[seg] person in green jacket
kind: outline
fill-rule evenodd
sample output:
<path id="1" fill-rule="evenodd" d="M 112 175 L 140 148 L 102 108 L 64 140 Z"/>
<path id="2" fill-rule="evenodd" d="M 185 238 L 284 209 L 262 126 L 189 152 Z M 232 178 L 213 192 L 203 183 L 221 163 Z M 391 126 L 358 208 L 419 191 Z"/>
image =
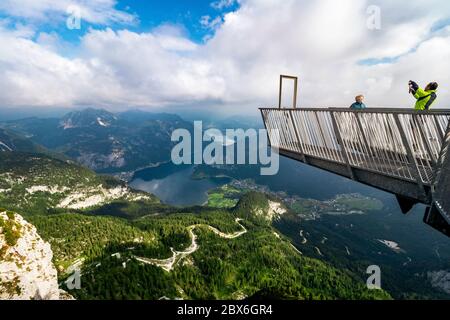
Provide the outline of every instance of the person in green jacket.
<path id="1" fill-rule="evenodd" d="M 413 95 L 415 99 L 417 99 L 415 106 L 415 110 L 429 110 L 431 106 L 437 97 L 436 92 L 438 85 L 436 82 L 431 82 L 423 89 L 418 86 L 416 82 L 412 81 L 409 81 L 409 92 Z"/>

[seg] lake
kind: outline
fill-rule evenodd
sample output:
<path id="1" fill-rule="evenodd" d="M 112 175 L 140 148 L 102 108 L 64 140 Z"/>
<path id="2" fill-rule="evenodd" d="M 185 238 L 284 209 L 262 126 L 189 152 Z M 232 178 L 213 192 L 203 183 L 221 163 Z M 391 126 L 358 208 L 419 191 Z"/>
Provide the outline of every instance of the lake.
<path id="1" fill-rule="evenodd" d="M 323 200 L 331 199 L 338 194 L 357 192 L 365 195 L 383 198 L 384 193 L 377 190 L 315 168 L 304 165 L 290 159 L 280 158 L 280 170 L 276 176 L 260 176 L 260 165 L 233 166 L 234 170 L 224 173 L 236 179 L 253 179 L 256 183 L 269 186 L 272 191 L 285 191 L 292 195 L 298 195 L 302 197 Z M 222 178 L 192 179 L 192 175 L 195 165 L 175 165 L 171 162 L 157 166 L 136 171 L 130 183 L 131 187 L 154 194 L 165 203 L 176 206 L 184 206 L 203 205 L 207 200 L 207 191 L 231 182 L 230 178 Z"/>
<path id="2" fill-rule="evenodd" d="M 184 165 L 178 166 L 171 163 L 166 163 L 157 167 L 144 169 L 136 172 L 130 184 L 133 188 L 151 193 L 157 196 L 163 202 L 170 205 L 179 206 L 184 206 L 203 205 L 207 200 L 207 192 L 212 189 L 219 187 L 230 182 L 229 178 L 216 178 L 197 180 L 191 178 L 194 170 L 194 165 Z"/>

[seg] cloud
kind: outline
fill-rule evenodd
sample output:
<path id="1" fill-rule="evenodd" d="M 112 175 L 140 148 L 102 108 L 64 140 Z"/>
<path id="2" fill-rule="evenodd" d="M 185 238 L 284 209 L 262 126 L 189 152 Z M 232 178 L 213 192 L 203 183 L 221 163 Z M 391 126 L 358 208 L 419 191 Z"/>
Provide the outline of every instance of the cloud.
<path id="1" fill-rule="evenodd" d="M 129 102 L 136 105 L 160 105 L 220 98 L 222 94 L 223 81 L 220 77 L 214 76 L 213 67 L 207 60 L 198 57 L 199 47 L 183 38 L 159 33 L 145 33 L 139 34 L 125 30 L 116 32 L 109 29 L 105 31 L 93 31 L 83 38 L 82 45 L 82 50 L 87 57 L 94 57 L 97 64 L 109 72 L 114 79 L 118 81 L 127 94 Z M 175 47 L 187 50 L 178 51 L 170 50 Z M 170 39 L 172 48 L 166 46 Z"/>
<path id="2" fill-rule="evenodd" d="M 200 20 L 200 23 L 203 28 L 212 30 L 216 30 L 219 28 L 223 21 L 221 16 L 217 16 L 217 17 L 213 19 L 208 15 L 204 15 L 206 16 L 202 16 Z"/>
<path id="3" fill-rule="evenodd" d="M 93 24 L 106 25 L 113 23 L 121 23 L 130 24 L 135 22 L 136 16 L 127 12 L 115 9 L 116 5 L 116 0 L 26 0 L 2 0 L 0 3 L 0 11 L 12 17 L 28 19 L 26 20 L 43 23 L 47 23 L 54 20 L 62 20 L 67 18 L 69 8 L 78 8 L 80 12 L 82 20 Z"/>
<path id="4" fill-rule="evenodd" d="M 241 0 L 239 10 L 225 14 L 212 37 L 204 44 L 192 43 L 181 26 L 166 24 L 148 32 L 137 33 L 129 30 L 91 29 L 80 39 L 80 44 L 69 54 L 61 54 L 61 39 L 53 33 L 39 33 L 34 38 L 23 26 L 7 27 L 0 25 L 0 87 L 0 106 L 69 106 L 88 105 L 114 108 L 198 105 L 229 107 L 238 105 L 240 113 L 276 104 L 278 74 L 291 74 L 300 76 L 300 91 L 299 102 L 301 106 L 346 106 L 352 102 L 356 94 L 363 93 L 369 106 L 384 106 L 403 107 L 412 106 L 413 102 L 407 91 L 407 81 L 413 79 L 424 85 L 429 81 L 437 81 L 440 85 L 436 107 L 447 107 L 444 103 L 449 98 L 450 28 L 445 24 L 448 5 L 447 0 L 409 1 L 407 6 L 387 0 L 371 1 L 349 0 L 345 1 L 325 0 L 316 1 L 296 0 Z M 381 30 L 371 30 L 366 27 L 368 17 L 366 10 L 369 5 L 378 5 L 381 10 Z M 204 18 L 205 26 L 211 25 L 212 18 Z M 115 2 L 104 0 L 103 4 Z"/>
<path id="5" fill-rule="evenodd" d="M 449 7 L 446 1 L 411 1 L 406 12 L 403 5 L 385 1 L 375 1 L 381 10 L 381 30 L 369 30 L 366 26 L 367 17 L 366 8 L 375 2 L 353 1 L 340 2 L 331 0 L 313 1 L 283 1 L 282 5 L 278 1 L 264 0 L 249 0 L 242 3 L 239 11 L 227 14 L 224 23 L 205 48 L 218 73 L 226 79 L 227 89 L 225 98 L 229 101 L 251 101 L 256 105 L 274 105 L 276 101 L 278 75 L 282 73 L 300 75 L 300 104 L 304 106 L 348 106 L 357 93 L 366 93 L 368 104 L 372 106 L 410 106 L 412 102 L 405 85 L 409 79 L 415 79 L 422 84 L 432 80 L 441 82 L 440 97 L 436 106 L 447 107 L 442 103 L 449 97 L 446 88 L 450 78 L 438 70 L 448 70 L 449 62 L 443 54 L 450 49 L 449 33 L 431 34 L 430 29 L 434 22 L 443 18 L 448 11 L 426 10 L 427 5 L 438 9 L 440 4 Z M 395 63 L 362 67 L 358 62 L 368 58 L 381 58 L 399 56 Z"/>
<path id="6" fill-rule="evenodd" d="M 217 10 L 222 10 L 226 8 L 228 8 L 234 5 L 237 1 L 235 0 L 219 0 L 211 3 L 211 7 Z"/>

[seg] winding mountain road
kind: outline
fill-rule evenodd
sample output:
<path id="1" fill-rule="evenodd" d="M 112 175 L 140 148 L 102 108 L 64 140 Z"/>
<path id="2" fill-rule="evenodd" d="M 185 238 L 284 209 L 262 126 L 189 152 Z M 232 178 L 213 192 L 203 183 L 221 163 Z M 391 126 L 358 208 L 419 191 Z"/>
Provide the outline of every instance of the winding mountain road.
<path id="1" fill-rule="evenodd" d="M 172 248 L 170 248 L 172 252 L 172 257 L 165 259 L 152 259 L 141 257 L 135 256 L 135 259 L 146 264 L 151 264 L 160 267 L 164 270 L 168 272 L 172 271 L 178 262 L 190 255 L 199 249 L 199 246 L 197 242 L 197 237 L 194 232 L 194 229 L 198 227 L 205 227 L 217 235 L 222 238 L 228 239 L 232 239 L 237 238 L 241 236 L 247 232 L 247 229 L 243 225 L 239 223 L 242 219 L 237 218 L 235 221 L 243 230 L 230 234 L 224 233 L 213 227 L 209 225 L 200 224 L 188 226 L 188 230 L 192 241 L 189 247 L 182 251 L 177 251 Z"/>

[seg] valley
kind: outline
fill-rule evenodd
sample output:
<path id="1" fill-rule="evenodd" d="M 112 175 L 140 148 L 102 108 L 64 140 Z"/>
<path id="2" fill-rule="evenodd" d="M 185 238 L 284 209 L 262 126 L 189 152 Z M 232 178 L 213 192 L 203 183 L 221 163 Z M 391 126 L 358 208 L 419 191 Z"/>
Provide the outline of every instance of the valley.
<path id="1" fill-rule="evenodd" d="M 117 199 L 104 198 L 104 203 L 85 208 L 60 208 L 56 211 L 50 206 L 38 207 L 43 199 L 58 204 L 60 192 L 71 192 L 73 188 L 78 189 L 80 181 L 90 182 L 94 186 L 104 178 L 74 164 L 35 155 L 1 153 L 4 178 L 3 183 L 8 183 L 14 192 L 1 193 L 0 206 L 12 207 L 13 200 L 32 194 L 24 203 L 14 203 L 14 208 L 36 227 L 43 239 L 49 242 L 53 252 L 53 260 L 61 281 L 67 278 L 76 267 L 81 268 L 82 285 L 80 290 L 69 290 L 62 285 L 76 299 L 156 299 L 162 297 L 190 299 L 227 299 L 273 294 L 297 299 L 316 298 L 390 298 L 386 292 L 370 292 L 364 286 L 362 280 L 356 280 L 344 271 L 340 271 L 325 263 L 300 255 L 289 242 L 275 234 L 270 222 L 278 208 L 261 193 L 251 193 L 243 196 L 234 208 L 220 209 L 205 207 L 176 209 L 159 203 L 153 196 L 135 201 L 141 208 L 140 214 L 121 217 L 112 209 L 106 215 L 98 216 L 96 212 L 115 203 Z M 35 170 L 34 163 L 38 161 L 48 163 L 40 170 Z M 123 203 L 133 203 L 133 199 L 127 197 L 119 199 Z M 148 264 L 149 261 L 168 268 L 169 274 L 156 265 Z M 112 179 L 105 186 L 114 186 L 121 183 Z M 312 264 L 314 272 L 305 272 Z M 65 189 L 63 184 L 57 181 L 66 181 Z M 160 262 L 168 259 L 166 265 Z"/>
<path id="2" fill-rule="evenodd" d="M 416 216 L 402 217 L 394 201 L 384 193 L 317 172 L 282 159 L 279 176 L 260 178 L 258 166 L 175 166 L 165 160 L 168 134 L 155 136 L 143 134 L 150 127 L 170 134 L 170 125 L 190 126 L 177 116 L 135 113 L 115 114 L 89 109 L 57 119 L 29 119 L 4 123 L 4 136 L 0 139 L 5 145 L 0 153 L 0 207 L 16 212 L 36 227 L 38 233 L 51 247 L 61 289 L 67 289 L 64 282 L 77 268 L 82 272 L 82 289 L 68 290 L 73 297 L 80 299 L 235 299 L 270 297 L 286 299 L 395 299 L 429 298 L 448 299 L 445 270 L 450 269 L 448 239 L 429 231 Z M 103 161 L 112 154 L 111 144 L 105 142 L 104 138 L 116 134 L 121 136 L 128 152 L 113 159 L 132 157 L 141 148 L 150 148 L 160 159 L 144 153 L 138 162 Z M 366 267 L 372 264 L 381 265 L 386 291 L 370 291 L 365 287 Z M 96 156 L 87 161 L 90 148 L 96 152 Z M 129 132 L 121 131 L 131 123 L 135 128 Z M 129 144 L 130 139 L 138 139 L 139 145 Z M 105 173 L 125 178 L 121 181 Z"/>

